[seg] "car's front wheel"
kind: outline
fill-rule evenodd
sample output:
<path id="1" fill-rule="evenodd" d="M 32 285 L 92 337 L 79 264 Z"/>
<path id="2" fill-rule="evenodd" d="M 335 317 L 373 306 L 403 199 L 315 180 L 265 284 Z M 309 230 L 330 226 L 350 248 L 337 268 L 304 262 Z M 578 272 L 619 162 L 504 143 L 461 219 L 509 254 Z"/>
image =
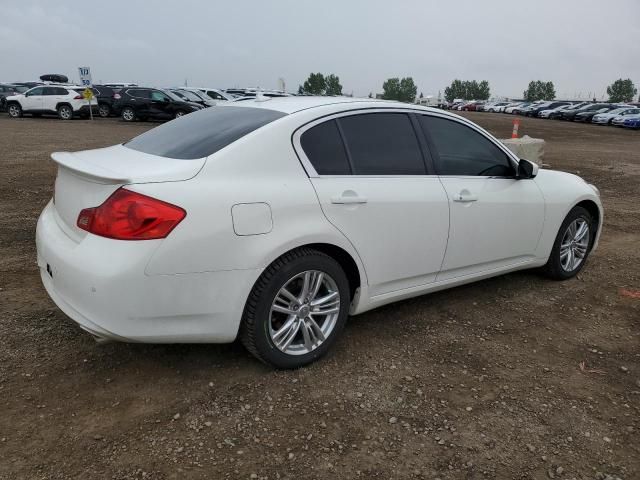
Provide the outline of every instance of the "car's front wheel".
<path id="1" fill-rule="evenodd" d="M 593 218 L 587 210 L 578 206 L 570 211 L 561 226 L 556 238 L 548 261 L 544 268 L 545 273 L 553 279 L 562 280 L 574 277 L 583 267 L 591 249 L 596 227 Z"/>
<path id="2" fill-rule="evenodd" d="M 269 266 L 255 284 L 246 304 L 240 330 L 240 339 L 250 353 L 262 361 L 278 368 L 298 368 L 319 359 L 332 347 L 344 326 L 348 315 L 350 301 L 349 284 L 345 272 L 334 259 L 323 253 L 307 248 L 300 248 L 283 255 Z"/>
<path id="3" fill-rule="evenodd" d="M 18 118 L 22 117 L 23 113 L 23 112 L 19 104 L 15 103 L 10 103 L 7 108 L 10 117 L 14 118 Z"/>

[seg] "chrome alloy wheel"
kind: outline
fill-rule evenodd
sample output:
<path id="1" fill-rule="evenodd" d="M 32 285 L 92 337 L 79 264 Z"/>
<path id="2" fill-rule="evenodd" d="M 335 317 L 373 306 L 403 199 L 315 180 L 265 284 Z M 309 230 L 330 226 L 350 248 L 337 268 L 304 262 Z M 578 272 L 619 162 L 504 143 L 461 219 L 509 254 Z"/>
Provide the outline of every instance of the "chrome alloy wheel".
<path id="1" fill-rule="evenodd" d="M 340 311 L 340 295 L 338 287 L 334 279 L 326 273 L 316 270 L 310 270 L 299 273 L 286 282 L 280 289 L 273 300 L 270 311 L 269 328 L 270 337 L 274 345 L 285 354 L 294 355 L 303 355 L 311 352 L 321 345 L 333 331 L 338 319 Z"/>
<path id="2" fill-rule="evenodd" d="M 127 108 L 122 112 L 122 116 L 125 121 L 131 121 L 134 119 L 135 115 L 134 111 L 132 109 L 128 108 Z"/>
<path id="3" fill-rule="evenodd" d="M 583 261 L 586 256 L 590 237 L 589 234 L 589 223 L 583 218 L 576 218 L 568 227 L 563 236 L 560 246 L 560 262 L 563 269 L 568 272 L 574 271 Z"/>

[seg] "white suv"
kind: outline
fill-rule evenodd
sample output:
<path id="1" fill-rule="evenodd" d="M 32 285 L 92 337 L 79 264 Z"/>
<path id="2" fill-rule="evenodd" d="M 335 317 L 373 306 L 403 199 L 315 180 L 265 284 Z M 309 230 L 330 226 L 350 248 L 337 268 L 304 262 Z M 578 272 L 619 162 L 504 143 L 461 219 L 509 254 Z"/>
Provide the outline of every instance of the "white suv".
<path id="1" fill-rule="evenodd" d="M 56 114 L 60 119 L 67 120 L 71 120 L 75 115 L 84 116 L 88 116 L 90 107 L 94 113 L 98 114 L 98 105 L 96 97 L 92 98 L 90 102 L 81 95 L 85 87 L 54 85 L 41 85 L 33 88 L 22 94 L 10 96 L 6 98 L 6 107 L 10 117 L 15 118 L 21 117 L 25 113 L 35 116 L 39 116 L 45 114 Z"/>

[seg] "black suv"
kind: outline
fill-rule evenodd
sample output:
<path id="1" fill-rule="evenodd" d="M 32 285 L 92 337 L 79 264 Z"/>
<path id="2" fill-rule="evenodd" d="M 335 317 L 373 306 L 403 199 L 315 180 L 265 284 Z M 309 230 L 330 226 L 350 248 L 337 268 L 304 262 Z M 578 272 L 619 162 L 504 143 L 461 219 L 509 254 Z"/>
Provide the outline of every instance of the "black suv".
<path id="1" fill-rule="evenodd" d="M 98 112 L 100 116 L 105 118 L 111 115 L 119 115 L 119 111 L 114 108 L 115 94 L 121 89 L 117 88 L 114 88 L 103 85 L 93 85 L 92 90 L 98 102 Z"/>
<path id="2" fill-rule="evenodd" d="M 123 120 L 129 122 L 137 119 L 142 120 L 152 119 L 163 120 L 169 120 L 202 109 L 200 105 L 182 100 L 174 94 L 169 91 L 151 88 L 137 87 L 128 87 L 115 94 L 113 106 L 114 110 L 119 111 Z"/>
<path id="3" fill-rule="evenodd" d="M 28 90 L 28 87 L 10 84 L 0 84 L 0 111 L 4 111 L 6 108 L 6 97 L 18 94 L 23 93 Z"/>

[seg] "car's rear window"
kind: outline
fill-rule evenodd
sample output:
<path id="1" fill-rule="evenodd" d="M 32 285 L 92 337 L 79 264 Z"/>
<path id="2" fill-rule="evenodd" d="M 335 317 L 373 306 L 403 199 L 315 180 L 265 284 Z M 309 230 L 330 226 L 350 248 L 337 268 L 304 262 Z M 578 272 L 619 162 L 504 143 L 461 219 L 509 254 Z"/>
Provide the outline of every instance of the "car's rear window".
<path id="1" fill-rule="evenodd" d="M 171 158 L 188 160 L 202 158 L 210 155 L 257 129 L 286 115 L 282 112 L 260 108 L 230 107 L 217 106 L 204 109 L 187 115 L 148 131 L 123 145 L 128 148 L 150 154 Z"/>

